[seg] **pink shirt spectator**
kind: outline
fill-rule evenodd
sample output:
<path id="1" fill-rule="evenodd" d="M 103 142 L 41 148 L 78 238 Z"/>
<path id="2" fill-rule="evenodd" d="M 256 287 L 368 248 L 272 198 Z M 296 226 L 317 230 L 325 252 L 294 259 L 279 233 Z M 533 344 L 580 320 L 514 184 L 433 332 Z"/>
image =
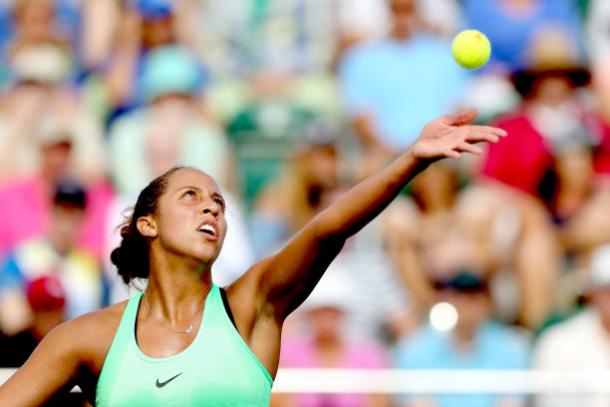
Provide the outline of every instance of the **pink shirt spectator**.
<path id="1" fill-rule="evenodd" d="M 51 205 L 51 199 L 45 200 L 44 185 L 39 176 L 29 176 L 0 186 L 0 240 L 0 258 L 14 248 L 16 244 L 27 239 L 44 233 L 48 222 Z M 81 248 L 86 250 L 98 258 L 103 255 L 105 225 L 108 206 L 114 194 L 109 183 L 105 182 L 99 182 L 87 188 L 87 205 L 85 219 L 79 240 Z"/>
<path id="2" fill-rule="evenodd" d="M 387 369 L 389 365 L 385 351 L 382 347 L 372 343 L 345 342 L 343 358 L 332 368 L 373 369 Z M 292 338 L 287 340 L 282 344 L 280 366 L 286 368 L 319 368 L 332 366 L 323 366 L 318 358 L 315 344 L 310 340 L 293 340 Z M 366 405 L 367 395 L 359 394 L 301 394 L 295 396 L 295 405 L 302 407 L 320 407 L 324 406 L 343 407 L 357 407 Z"/>
<path id="3" fill-rule="evenodd" d="M 553 158 L 551 150 L 543 136 L 533 125 L 530 119 L 522 111 L 498 121 L 497 126 L 507 131 L 510 135 L 500 143 L 490 145 L 483 161 L 482 171 L 483 175 L 536 196 L 538 193 L 537 189 L 545 173 L 553 164 Z M 588 122 L 588 129 L 599 143 L 594 156 L 594 164 L 595 172 L 599 175 L 610 175 L 610 125 L 596 118 L 591 118 Z"/>
<path id="4" fill-rule="evenodd" d="M 542 135 L 536 130 L 527 116 L 522 113 L 498 121 L 497 126 L 507 131 L 509 135 L 501 143 L 489 145 L 487 153 L 483 160 L 482 174 L 488 177 L 536 196 L 538 186 L 547 169 L 552 165 L 552 156 Z"/>

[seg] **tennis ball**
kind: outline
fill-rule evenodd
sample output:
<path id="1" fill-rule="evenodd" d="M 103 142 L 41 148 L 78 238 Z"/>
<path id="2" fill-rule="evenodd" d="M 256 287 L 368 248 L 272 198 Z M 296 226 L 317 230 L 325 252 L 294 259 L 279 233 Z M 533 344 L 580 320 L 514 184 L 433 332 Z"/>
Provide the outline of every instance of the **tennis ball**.
<path id="1" fill-rule="evenodd" d="M 484 34 L 477 30 L 471 29 L 460 32 L 454 39 L 452 45 L 452 53 L 454 58 L 459 65 L 468 69 L 476 69 L 481 67 L 486 64 L 489 59 L 491 52 L 491 46 L 489 40 Z"/>

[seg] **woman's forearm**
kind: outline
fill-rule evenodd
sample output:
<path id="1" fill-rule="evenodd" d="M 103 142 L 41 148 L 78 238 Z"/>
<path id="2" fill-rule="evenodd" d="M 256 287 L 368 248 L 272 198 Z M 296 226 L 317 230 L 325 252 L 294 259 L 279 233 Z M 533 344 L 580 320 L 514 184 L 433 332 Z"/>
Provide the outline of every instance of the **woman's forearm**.
<path id="1" fill-rule="evenodd" d="M 344 239 L 354 234 L 358 231 L 385 209 L 407 184 L 412 179 L 429 165 L 429 161 L 418 159 L 413 156 L 412 150 L 408 149 L 395 159 L 392 163 L 376 174 L 367 178 L 349 190 L 334 204 L 321 213 L 314 221 L 314 226 L 320 238 L 340 238 Z"/>

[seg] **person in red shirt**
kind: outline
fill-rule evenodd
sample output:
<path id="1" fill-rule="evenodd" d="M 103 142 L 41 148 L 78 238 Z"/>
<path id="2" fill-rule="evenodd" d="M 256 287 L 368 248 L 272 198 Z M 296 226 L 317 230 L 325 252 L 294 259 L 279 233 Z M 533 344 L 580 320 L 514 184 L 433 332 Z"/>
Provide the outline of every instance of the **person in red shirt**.
<path id="1" fill-rule="evenodd" d="M 538 197 L 547 198 L 553 193 L 545 190 L 545 176 L 553 169 L 555 151 L 575 140 L 583 140 L 591 137 L 584 121 L 585 116 L 576 94 L 576 89 L 588 83 L 590 74 L 582 68 L 545 67 L 516 71 L 511 78 L 517 90 L 524 98 L 522 105 L 516 112 L 500 119 L 496 125 L 512 134 L 510 140 L 497 146 L 490 146 L 484 159 L 481 171 L 483 175 Z"/>

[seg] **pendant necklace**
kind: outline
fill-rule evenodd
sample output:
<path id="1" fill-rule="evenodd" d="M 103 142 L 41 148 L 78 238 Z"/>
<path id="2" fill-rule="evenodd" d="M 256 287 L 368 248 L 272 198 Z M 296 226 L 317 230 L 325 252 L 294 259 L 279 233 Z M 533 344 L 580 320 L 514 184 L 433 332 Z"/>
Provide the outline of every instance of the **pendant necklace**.
<path id="1" fill-rule="evenodd" d="M 153 318 L 159 323 L 168 329 L 169 329 L 177 333 L 188 334 L 190 334 L 194 329 L 193 323 L 191 322 L 189 326 L 186 328 L 181 329 L 175 328 L 158 318 L 155 315 L 152 311 L 152 309 L 150 305 L 145 292 L 144 291 L 143 295 L 150 312 Z"/>

